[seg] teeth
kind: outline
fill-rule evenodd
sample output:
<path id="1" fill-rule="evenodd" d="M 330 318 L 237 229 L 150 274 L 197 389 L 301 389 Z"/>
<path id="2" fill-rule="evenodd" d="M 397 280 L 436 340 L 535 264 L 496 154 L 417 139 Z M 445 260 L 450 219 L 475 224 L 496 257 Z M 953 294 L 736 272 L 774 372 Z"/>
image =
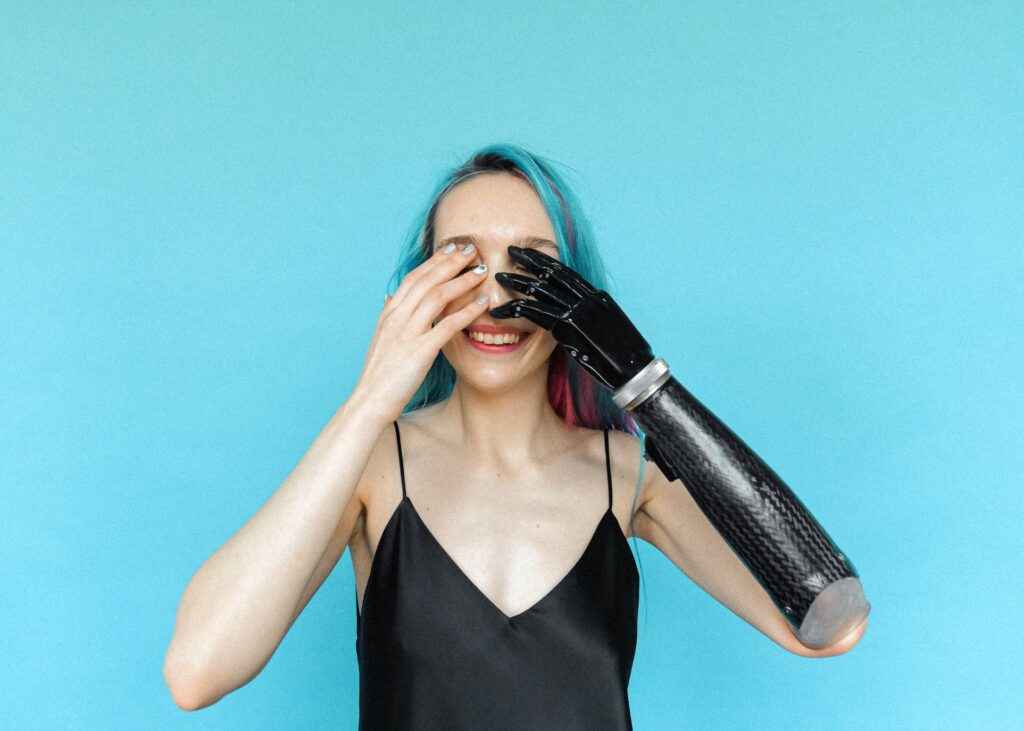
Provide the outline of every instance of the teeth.
<path id="1" fill-rule="evenodd" d="M 487 344 L 511 344 L 518 343 L 521 336 L 518 334 L 509 333 L 499 334 L 481 333 L 472 331 L 468 331 L 468 336 L 475 340 Z"/>

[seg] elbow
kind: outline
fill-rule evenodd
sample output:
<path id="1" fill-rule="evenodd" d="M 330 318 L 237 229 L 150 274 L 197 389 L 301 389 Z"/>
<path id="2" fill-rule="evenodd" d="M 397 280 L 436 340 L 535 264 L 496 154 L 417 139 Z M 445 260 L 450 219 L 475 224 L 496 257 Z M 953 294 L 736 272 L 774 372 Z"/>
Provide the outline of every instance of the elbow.
<path id="1" fill-rule="evenodd" d="M 190 695 L 168 684 L 171 691 L 172 698 L 176 706 L 183 711 L 196 711 L 208 705 L 200 701 L 197 696 Z"/>
<path id="2" fill-rule="evenodd" d="M 852 630 L 839 640 L 823 648 L 810 648 L 801 644 L 794 634 L 791 645 L 785 648 L 799 656 L 810 658 L 822 658 L 838 656 L 848 652 L 859 643 L 866 630 L 867 622 L 867 616 Z"/>
<path id="3" fill-rule="evenodd" d="M 178 708 L 184 711 L 195 711 L 211 705 L 218 701 L 220 697 L 211 692 L 211 684 L 205 680 L 205 675 L 198 663 L 188 661 L 176 655 L 173 646 L 168 651 L 163 664 L 163 676 L 173 701 Z"/>
<path id="4" fill-rule="evenodd" d="M 858 644 L 866 629 L 867 619 L 872 607 L 864 594 L 863 588 L 858 578 L 850 577 L 832 583 L 816 597 L 802 621 L 808 625 L 809 636 L 814 637 L 826 631 L 831 633 L 823 638 L 830 643 L 823 647 L 817 642 L 810 646 L 804 644 L 799 636 L 794 636 L 797 654 L 810 658 L 831 657 L 844 654 Z M 844 625 L 849 629 L 841 636 Z M 851 627 L 850 621 L 857 623 Z"/>
<path id="5" fill-rule="evenodd" d="M 178 708 L 184 711 L 196 711 L 210 704 L 204 702 L 202 695 L 198 690 L 199 684 L 195 682 L 195 676 L 165 662 L 163 670 L 164 679 L 173 701 Z"/>

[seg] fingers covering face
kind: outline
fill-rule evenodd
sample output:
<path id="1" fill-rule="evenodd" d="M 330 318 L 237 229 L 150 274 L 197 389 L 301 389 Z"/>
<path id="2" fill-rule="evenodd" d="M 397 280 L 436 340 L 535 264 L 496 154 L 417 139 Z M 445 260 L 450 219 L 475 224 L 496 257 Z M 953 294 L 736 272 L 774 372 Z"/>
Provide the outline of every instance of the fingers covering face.
<path id="1" fill-rule="evenodd" d="M 436 251 L 427 259 L 406 275 L 394 296 L 395 306 L 403 306 L 408 301 L 415 309 L 419 303 L 434 286 L 452 279 L 474 256 L 473 252 L 465 253 L 454 249 L 447 252 L 442 248 Z"/>
<path id="2" fill-rule="evenodd" d="M 534 297 L 535 300 L 517 299 L 489 311 L 491 315 L 498 318 L 524 317 L 549 330 L 560 320 L 565 318 L 583 297 L 596 291 L 589 283 L 573 270 L 552 257 L 535 249 L 525 249 L 509 245 L 508 250 L 512 258 L 537 278 L 532 278 L 506 272 L 495 273 L 495 279 L 504 286 Z"/>
<path id="3" fill-rule="evenodd" d="M 568 309 L 572 305 L 572 300 L 554 287 L 542 280 L 505 272 L 499 272 L 495 274 L 495 278 L 499 283 L 508 288 L 513 289 L 529 296 L 535 296 L 538 300 Z"/>

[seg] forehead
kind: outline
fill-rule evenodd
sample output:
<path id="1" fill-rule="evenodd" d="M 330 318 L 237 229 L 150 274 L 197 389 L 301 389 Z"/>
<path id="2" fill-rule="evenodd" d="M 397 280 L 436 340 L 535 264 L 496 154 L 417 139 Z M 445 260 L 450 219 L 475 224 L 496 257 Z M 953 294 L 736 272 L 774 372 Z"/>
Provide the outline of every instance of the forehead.
<path id="1" fill-rule="evenodd" d="M 435 240 L 439 241 L 450 236 L 471 236 L 485 246 L 488 241 L 499 245 L 523 237 L 534 236 L 556 240 L 556 234 L 539 197 L 528 182 L 508 173 L 478 175 L 464 181 L 448 192 L 438 207 L 435 218 Z"/>

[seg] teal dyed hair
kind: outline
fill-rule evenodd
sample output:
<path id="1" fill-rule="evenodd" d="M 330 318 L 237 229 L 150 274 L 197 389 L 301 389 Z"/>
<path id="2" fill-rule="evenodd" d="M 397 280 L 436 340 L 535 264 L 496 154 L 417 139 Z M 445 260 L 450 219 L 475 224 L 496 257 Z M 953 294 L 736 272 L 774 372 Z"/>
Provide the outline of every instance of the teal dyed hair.
<path id="1" fill-rule="evenodd" d="M 553 161 L 531 153 L 516 145 L 504 143 L 490 145 L 478 150 L 465 162 L 443 175 L 430 196 L 428 205 L 415 217 L 406 235 L 397 266 L 389 282 L 389 293 L 410 272 L 429 258 L 434 246 L 436 214 L 441 201 L 458 184 L 472 177 L 483 174 L 509 173 L 528 181 L 540 198 L 555 231 L 560 260 L 581 275 L 597 289 L 608 290 L 606 270 L 597 248 L 592 230 L 577 198 Z M 614 404 L 609 390 L 583 369 L 559 346 L 552 352 L 548 382 L 548 397 L 553 408 L 569 425 L 598 429 L 608 428 L 632 434 L 639 440 L 642 454 L 645 448 L 645 435 L 631 415 Z M 439 352 L 420 386 L 403 409 L 403 413 L 419 409 L 447 398 L 453 390 L 456 373 L 443 354 Z M 645 459 L 641 458 L 638 478 L 630 514 L 631 533 L 636 503 L 644 476 Z"/>

